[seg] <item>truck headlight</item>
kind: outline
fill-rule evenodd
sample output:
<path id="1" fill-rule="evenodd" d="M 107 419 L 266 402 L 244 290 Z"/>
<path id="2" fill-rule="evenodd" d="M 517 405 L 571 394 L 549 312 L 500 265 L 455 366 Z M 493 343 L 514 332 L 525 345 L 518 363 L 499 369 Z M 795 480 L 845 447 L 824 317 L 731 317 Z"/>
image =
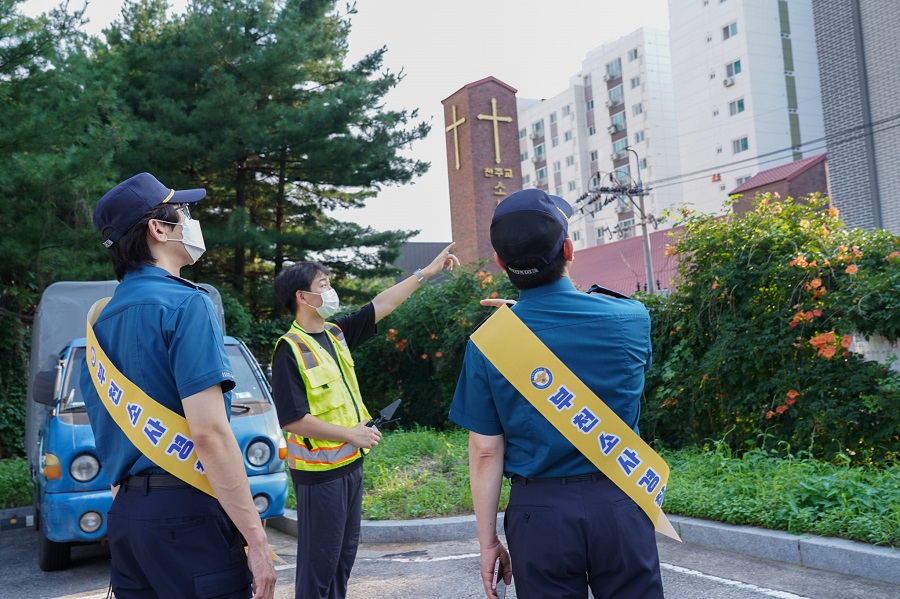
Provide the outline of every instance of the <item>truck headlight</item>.
<path id="1" fill-rule="evenodd" d="M 259 514 L 264 513 L 269 507 L 270 503 L 268 497 L 262 494 L 260 494 L 253 497 L 253 501 L 256 509 Z"/>
<path id="2" fill-rule="evenodd" d="M 251 465 L 258 467 L 262 466 L 268 463 L 271 457 L 272 453 L 271 449 L 268 443 L 262 440 L 256 440 L 250 443 L 246 451 L 246 455 L 248 460 Z"/>
<path id="3" fill-rule="evenodd" d="M 86 533 L 94 533 L 99 529 L 102 523 L 102 517 L 98 512 L 90 511 L 82 515 L 79 521 L 79 525 L 82 531 Z"/>
<path id="4" fill-rule="evenodd" d="M 71 464 L 69 470 L 72 478 L 79 482 L 88 482 L 93 479 L 98 475 L 100 468 L 100 464 L 95 456 L 88 454 L 83 454 L 74 459 Z"/>

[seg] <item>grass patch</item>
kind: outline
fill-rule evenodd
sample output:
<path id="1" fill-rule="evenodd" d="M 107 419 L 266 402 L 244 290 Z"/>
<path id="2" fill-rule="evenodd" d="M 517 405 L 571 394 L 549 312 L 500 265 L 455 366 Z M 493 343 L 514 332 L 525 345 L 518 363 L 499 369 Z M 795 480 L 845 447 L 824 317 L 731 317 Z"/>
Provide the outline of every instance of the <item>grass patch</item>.
<path id="1" fill-rule="evenodd" d="M 755 448 L 737 459 L 723 449 L 704 451 L 695 448 L 663 454 L 671 469 L 665 504 L 666 512 L 736 524 L 752 525 L 799 534 L 812 534 L 844 538 L 872 544 L 900 547 L 900 469 L 897 464 L 883 464 L 878 467 L 825 462 L 812 459 L 780 455 Z"/>
<path id="2" fill-rule="evenodd" d="M 408 431 L 385 431 L 381 443 L 367 455 L 364 465 L 364 479 L 363 518 L 374 520 L 394 520 L 453 516 L 473 513 L 468 473 L 468 432 L 460 429 L 441 433 L 426 429 L 416 429 Z M 509 483 L 504 483 L 501 494 L 501 506 L 506 507 L 509 495 Z M 288 507 L 296 509 L 296 500 L 292 487 L 289 492 Z"/>
<path id="3" fill-rule="evenodd" d="M 28 506 L 32 505 L 32 491 L 33 487 L 29 471 L 27 459 L 22 457 L 15 457 L 0 460 L 0 509 Z"/>

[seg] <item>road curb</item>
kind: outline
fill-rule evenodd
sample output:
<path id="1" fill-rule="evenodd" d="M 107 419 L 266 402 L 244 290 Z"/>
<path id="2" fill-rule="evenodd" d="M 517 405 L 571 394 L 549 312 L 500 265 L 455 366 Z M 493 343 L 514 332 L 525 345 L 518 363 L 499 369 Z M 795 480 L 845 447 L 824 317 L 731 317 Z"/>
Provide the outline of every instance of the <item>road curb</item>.
<path id="1" fill-rule="evenodd" d="M 748 526 L 733 525 L 687 517 L 669 516 L 670 520 L 685 542 L 732 551 L 777 561 L 900 585 L 900 550 L 841 539 L 808 535 L 799 535 Z"/>
<path id="2" fill-rule="evenodd" d="M 24 507 L 0 509 L 0 531 L 10 530 L 32 526 L 34 522 L 33 517 L 33 506 Z"/>
<path id="3" fill-rule="evenodd" d="M 669 519 L 684 542 L 714 548 L 727 550 L 760 558 L 900 585 L 900 550 L 840 539 L 794 534 L 755 527 L 726 524 L 694 518 L 668 515 Z M 387 543 L 438 542 L 474 538 L 477 534 L 474 516 L 394 521 L 363 520 L 361 526 L 361 543 Z M 296 510 L 286 510 L 284 516 L 268 520 L 268 525 L 287 534 L 296 536 Z M 497 531 L 502 533 L 503 517 L 502 512 L 498 516 Z"/>
<path id="4" fill-rule="evenodd" d="M 453 517 L 424 519 L 383 521 L 361 520 L 361 542 L 374 544 L 389 543 L 434 542 L 468 539 L 477 537 L 477 530 L 474 515 Z M 287 534 L 296 536 L 297 526 L 296 510 L 286 509 L 284 516 L 267 520 L 267 525 Z M 498 513 L 497 532 L 503 533 L 503 513 Z"/>

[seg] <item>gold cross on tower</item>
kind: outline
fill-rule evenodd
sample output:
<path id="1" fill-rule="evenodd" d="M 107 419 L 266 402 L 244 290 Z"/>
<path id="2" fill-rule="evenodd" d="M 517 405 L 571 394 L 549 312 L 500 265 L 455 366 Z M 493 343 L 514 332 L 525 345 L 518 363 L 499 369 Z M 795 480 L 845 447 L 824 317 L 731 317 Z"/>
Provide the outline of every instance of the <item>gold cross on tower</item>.
<path id="1" fill-rule="evenodd" d="M 492 114 L 488 115 L 478 114 L 477 117 L 478 120 L 489 120 L 493 121 L 493 127 L 495 151 L 495 163 L 500 164 L 501 161 L 500 152 L 498 122 L 512 122 L 512 117 L 501 117 L 497 115 L 497 105 L 496 98 L 491 98 Z"/>
<path id="2" fill-rule="evenodd" d="M 464 117 L 457 119 L 457 114 L 456 105 L 452 105 L 452 117 L 453 121 L 451 125 L 447 126 L 444 131 L 449 132 L 452 130 L 453 134 L 455 154 L 455 166 L 458 171 L 460 168 L 459 146 L 458 135 L 458 127 L 462 124 L 466 122 L 466 118 Z"/>

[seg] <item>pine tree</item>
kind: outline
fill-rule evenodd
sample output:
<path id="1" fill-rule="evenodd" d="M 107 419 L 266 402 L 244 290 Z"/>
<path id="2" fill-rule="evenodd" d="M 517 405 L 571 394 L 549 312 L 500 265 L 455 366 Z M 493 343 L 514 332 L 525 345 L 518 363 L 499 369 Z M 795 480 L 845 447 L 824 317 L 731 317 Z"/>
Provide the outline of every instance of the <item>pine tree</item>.
<path id="1" fill-rule="evenodd" d="M 429 125 L 416 122 L 416 112 L 385 110 L 383 98 L 402 78 L 383 69 L 384 47 L 349 65 L 345 65 L 351 14 L 338 14 L 334 0 L 195 0 L 185 15 L 167 20 L 162 4 L 150 1 L 127 5 L 125 19 L 110 34 L 110 53 L 123 61 L 127 74 L 119 90 L 136 120 L 136 139 L 115 159 L 123 177 L 148 169 L 170 185 L 203 185 L 210 194 L 199 207 L 209 252 L 195 274 L 230 279 L 235 289 L 251 297 L 271 287 L 271 281 L 285 260 L 317 258 L 334 265 L 338 273 L 384 275 L 408 232 L 380 232 L 335 221 L 326 214 L 332 208 L 363 205 L 383 185 L 406 183 L 427 169 L 428 164 L 401 156 L 401 150 L 428 133 Z"/>

